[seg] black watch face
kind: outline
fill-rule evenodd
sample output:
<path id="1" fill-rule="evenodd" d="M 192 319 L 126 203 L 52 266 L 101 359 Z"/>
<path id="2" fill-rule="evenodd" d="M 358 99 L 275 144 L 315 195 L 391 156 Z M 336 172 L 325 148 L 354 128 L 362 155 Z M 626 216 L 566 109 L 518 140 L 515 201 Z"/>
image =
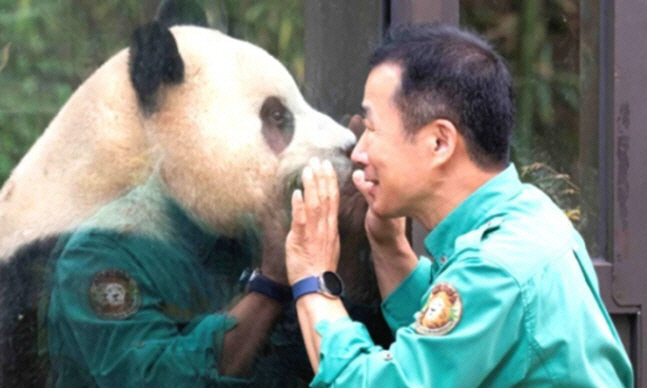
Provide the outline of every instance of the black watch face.
<path id="1" fill-rule="evenodd" d="M 337 274 L 331 271 L 327 271 L 322 274 L 323 282 L 328 290 L 330 294 L 337 296 L 341 295 L 343 286 L 341 280 Z"/>

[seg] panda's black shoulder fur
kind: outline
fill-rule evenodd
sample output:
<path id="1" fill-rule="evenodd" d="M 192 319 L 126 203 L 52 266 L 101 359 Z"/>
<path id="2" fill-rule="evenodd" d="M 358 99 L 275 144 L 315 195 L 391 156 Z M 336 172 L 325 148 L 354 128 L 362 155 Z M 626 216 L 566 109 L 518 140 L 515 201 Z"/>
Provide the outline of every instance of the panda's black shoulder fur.
<path id="1" fill-rule="evenodd" d="M 25 245 L 16 251 L 9 260 L 0 263 L 0 387 L 44 387 L 49 369 L 49 362 L 46 354 L 39 353 L 39 322 L 38 314 L 43 302 L 44 276 L 50 256 L 59 240 L 59 236 L 52 236 L 37 240 Z"/>
<path id="2" fill-rule="evenodd" d="M 184 72 L 184 64 L 179 52 L 175 39 L 170 31 L 157 20 L 136 29 L 133 36 L 129 54 L 129 68 L 130 78 L 137 95 L 140 106 L 145 113 L 149 114 L 155 111 L 157 91 L 163 83 L 175 84 L 183 82 Z"/>

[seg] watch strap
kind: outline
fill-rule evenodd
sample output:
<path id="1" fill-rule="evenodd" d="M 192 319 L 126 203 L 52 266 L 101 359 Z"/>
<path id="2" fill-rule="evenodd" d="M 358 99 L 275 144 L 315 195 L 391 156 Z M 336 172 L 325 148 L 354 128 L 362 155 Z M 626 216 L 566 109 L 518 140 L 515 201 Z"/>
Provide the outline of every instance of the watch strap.
<path id="1" fill-rule="evenodd" d="M 248 291 L 258 292 L 275 300 L 282 304 L 288 304 L 292 299 L 292 291 L 290 286 L 275 282 L 263 275 L 258 270 L 254 270 L 251 275 L 246 287 Z"/>
<path id="2" fill-rule="evenodd" d="M 311 293 L 320 292 L 319 276 L 309 276 L 308 277 L 301 279 L 293 284 L 292 289 L 292 295 L 294 300 L 296 300 L 300 297 L 306 294 Z"/>

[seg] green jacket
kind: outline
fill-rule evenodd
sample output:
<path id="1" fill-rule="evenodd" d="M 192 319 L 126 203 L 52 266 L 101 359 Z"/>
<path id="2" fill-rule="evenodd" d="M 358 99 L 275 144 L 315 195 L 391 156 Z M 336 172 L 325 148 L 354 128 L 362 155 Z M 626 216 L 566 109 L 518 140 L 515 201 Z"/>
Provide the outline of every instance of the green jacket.
<path id="1" fill-rule="evenodd" d="M 208 234 L 191 221 L 177 205 L 166 197 L 158 182 L 152 181 L 105 208 L 66 240 L 59 257 L 52 262 L 53 269 L 49 281 L 50 296 L 47 318 L 49 350 L 55 386 L 68 388 L 85 387 L 198 387 L 245 385 L 250 381 L 219 376 L 217 368 L 224 333 L 234 325 L 235 321 L 220 311 L 231 300 L 240 274 L 251 262 L 258 248 L 252 239 L 246 244 Z"/>
<path id="2" fill-rule="evenodd" d="M 633 387 L 633 376 L 630 362 L 599 294 L 595 272 L 582 239 L 560 209 L 538 189 L 520 182 L 515 168 L 511 165 L 472 194 L 438 225 L 424 241 L 431 259 L 421 258 L 417 267 L 382 304 L 384 314 L 397 339 L 387 350 L 373 344 L 362 325 L 347 319 L 319 322 L 315 327 L 322 339 L 319 370 L 310 386 L 369 387 L 506 387 L 515 386 L 548 387 Z"/>

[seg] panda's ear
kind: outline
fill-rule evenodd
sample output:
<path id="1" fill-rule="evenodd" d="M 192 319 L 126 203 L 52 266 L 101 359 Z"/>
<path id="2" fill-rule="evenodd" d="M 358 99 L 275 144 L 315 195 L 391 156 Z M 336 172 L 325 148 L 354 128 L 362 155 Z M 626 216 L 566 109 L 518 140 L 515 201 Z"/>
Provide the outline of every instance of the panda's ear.
<path id="1" fill-rule="evenodd" d="M 163 83 L 176 84 L 182 82 L 184 74 L 184 64 L 177 47 L 176 41 L 170 31 L 156 21 L 140 27 L 134 32 L 129 55 L 129 68 L 130 78 L 137 95 L 139 103 L 144 113 L 149 114 L 155 111 L 157 91 Z"/>

